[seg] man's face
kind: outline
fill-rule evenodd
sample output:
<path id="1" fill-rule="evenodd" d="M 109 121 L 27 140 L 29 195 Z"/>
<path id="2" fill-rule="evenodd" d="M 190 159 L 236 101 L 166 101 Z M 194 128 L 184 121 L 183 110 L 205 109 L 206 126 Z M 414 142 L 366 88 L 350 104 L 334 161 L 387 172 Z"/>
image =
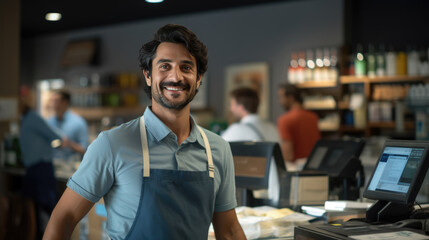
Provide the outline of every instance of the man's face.
<path id="1" fill-rule="evenodd" d="M 289 110 L 290 108 L 290 104 L 291 106 L 290 100 L 288 100 L 288 98 L 285 94 L 285 89 L 280 88 L 278 91 L 278 93 L 279 101 L 281 105 L 285 110 Z"/>
<path id="2" fill-rule="evenodd" d="M 53 93 L 51 96 L 50 100 L 51 102 L 51 106 L 55 113 L 56 114 L 62 114 L 67 110 L 68 106 L 68 105 L 67 101 L 62 99 L 61 95 L 56 93 Z"/>
<path id="3" fill-rule="evenodd" d="M 236 98 L 231 98 L 230 101 L 230 111 L 235 121 L 236 120 L 240 120 L 241 118 L 241 105 L 239 105 L 235 99 Z"/>
<path id="4" fill-rule="evenodd" d="M 197 80 L 197 66 L 195 58 L 191 55 L 183 44 L 164 42 L 157 47 L 156 56 L 153 60 L 152 65 L 152 75 L 148 77 L 148 73 L 144 72 L 147 84 L 152 87 L 152 103 L 153 105 L 157 104 L 165 108 L 170 109 L 181 110 L 191 102 L 195 95 L 200 84 L 201 76 Z"/>

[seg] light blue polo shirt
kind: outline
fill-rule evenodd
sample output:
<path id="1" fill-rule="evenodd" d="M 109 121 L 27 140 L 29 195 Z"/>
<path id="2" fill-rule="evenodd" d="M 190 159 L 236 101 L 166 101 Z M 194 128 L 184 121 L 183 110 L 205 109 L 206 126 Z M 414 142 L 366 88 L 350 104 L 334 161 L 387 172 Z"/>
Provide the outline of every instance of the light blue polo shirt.
<path id="1" fill-rule="evenodd" d="M 53 126 L 59 130 L 60 135 L 67 137 L 70 140 L 79 144 L 86 149 L 89 143 L 89 137 L 88 126 L 85 119 L 69 110 L 68 110 L 63 114 L 63 119 L 59 119 L 55 116 L 51 117 L 46 121 L 52 126 Z M 77 153 L 70 148 L 59 148 L 54 150 L 54 158 L 63 160 L 67 160 L 73 155 Z"/>
<path id="2" fill-rule="evenodd" d="M 90 201 L 96 202 L 103 196 L 108 216 L 106 230 L 111 239 L 124 239 L 133 223 L 140 197 L 142 181 L 142 152 L 139 128 L 139 117 L 108 131 L 102 132 L 90 146 L 84 156 L 82 163 L 74 175 L 69 180 L 67 186 Z M 192 127 L 190 135 L 179 147 L 177 143 L 177 136 L 150 111 L 147 107 L 144 116 L 146 124 L 150 161 L 150 167 L 154 169 L 165 169 L 195 171 L 207 171 L 208 164 L 203 139 L 197 128 L 193 119 L 191 120 Z M 233 160 L 229 144 L 219 136 L 207 130 L 204 130 L 210 143 L 215 167 L 215 180 L 214 184 L 215 200 L 215 212 L 227 211 L 236 207 L 235 182 Z"/>

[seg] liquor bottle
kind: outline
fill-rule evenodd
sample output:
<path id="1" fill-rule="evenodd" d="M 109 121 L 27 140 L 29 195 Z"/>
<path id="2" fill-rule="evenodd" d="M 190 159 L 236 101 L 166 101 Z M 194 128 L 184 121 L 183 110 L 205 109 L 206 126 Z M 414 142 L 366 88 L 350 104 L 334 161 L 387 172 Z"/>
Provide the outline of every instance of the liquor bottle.
<path id="1" fill-rule="evenodd" d="M 355 75 L 358 76 L 365 76 L 366 74 L 366 60 L 364 56 L 362 44 L 358 44 L 356 48 L 356 50 L 354 62 Z"/>
<path id="2" fill-rule="evenodd" d="M 397 71 L 396 68 L 397 55 L 392 45 L 389 46 L 389 50 L 386 54 L 386 74 L 389 76 L 395 76 Z"/>
<path id="3" fill-rule="evenodd" d="M 330 52 L 329 48 L 325 47 L 323 50 L 323 60 L 322 77 L 322 81 L 329 81 L 329 70 L 331 65 L 330 56 Z"/>
<path id="4" fill-rule="evenodd" d="M 407 52 L 407 72 L 409 76 L 415 76 L 419 75 L 419 66 L 420 62 L 419 58 L 419 54 L 416 48 L 414 47 L 409 47 L 408 51 Z"/>
<path id="5" fill-rule="evenodd" d="M 322 70 L 324 65 L 323 64 L 323 53 L 322 49 L 318 48 L 317 50 L 316 48 L 316 58 L 314 74 L 314 79 L 317 83 L 318 82 L 322 80 Z"/>
<path id="6" fill-rule="evenodd" d="M 297 82 L 296 79 L 296 71 L 298 67 L 297 55 L 296 52 L 292 52 L 291 54 L 291 58 L 288 70 L 288 79 L 289 83 L 294 84 Z"/>
<path id="7" fill-rule="evenodd" d="M 376 75 L 379 76 L 385 76 L 386 74 L 386 65 L 385 52 L 385 48 L 383 44 L 380 44 L 377 51 L 376 52 Z"/>
<path id="8" fill-rule="evenodd" d="M 368 46 L 367 61 L 367 73 L 368 77 L 375 77 L 376 73 L 376 58 L 374 50 L 374 46 L 373 44 L 369 44 Z"/>
<path id="9" fill-rule="evenodd" d="M 305 53 L 304 51 L 300 51 L 298 57 L 298 64 L 296 77 L 297 83 L 303 83 L 305 80 L 305 72 L 306 64 L 305 57 Z"/>
<path id="10" fill-rule="evenodd" d="M 308 49 L 307 51 L 306 58 L 307 56 L 306 66 L 307 66 L 305 70 L 305 77 L 306 81 L 314 81 L 314 71 L 315 67 L 314 54 L 312 50 Z"/>
<path id="11" fill-rule="evenodd" d="M 407 75 L 407 56 L 405 52 L 404 51 L 400 51 L 399 53 L 398 51 L 396 62 L 396 74 L 399 75 Z"/>
<path id="12" fill-rule="evenodd" d="M 328 79 L 331 81 L 336 81 L 338 77 L 338 65 L 337 67 L 338 58 L 337 49 L 333 47 L 330 50 L 330 62 L 329 75 Z"/>

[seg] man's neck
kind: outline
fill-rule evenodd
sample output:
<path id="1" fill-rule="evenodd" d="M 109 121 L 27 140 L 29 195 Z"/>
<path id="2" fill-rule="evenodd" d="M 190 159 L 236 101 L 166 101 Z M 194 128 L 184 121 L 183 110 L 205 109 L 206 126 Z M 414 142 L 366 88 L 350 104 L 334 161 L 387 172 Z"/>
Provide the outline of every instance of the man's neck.
<path id="1" fill-rule="evenodd" d="M 302 109 L 302 105 L 300 103 L 296 102 L 297 103 L 293 103 L 290 109 L 291 110 L 301 110 Z"/>
<path id="2" fill-rule="evenodd" d="M 178 145 L 179 145 L 188 138 L 191 129 L 190 118 L 190 106 L 188 105 L 181 110 L 177 110 L 167 109 L 157 104 L 153 104 L 151 108 L 152 112 L 169 128 L 175 133 L 177 137 Z"/>

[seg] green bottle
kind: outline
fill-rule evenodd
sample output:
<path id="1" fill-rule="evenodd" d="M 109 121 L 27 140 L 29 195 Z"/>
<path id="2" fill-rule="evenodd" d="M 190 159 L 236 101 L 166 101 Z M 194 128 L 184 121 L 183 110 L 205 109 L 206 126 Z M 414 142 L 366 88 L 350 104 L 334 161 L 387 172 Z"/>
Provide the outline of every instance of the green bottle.
<path id="1" fill-rule="evenodd" d="M 365 76 L 366 74 L 366 60 L 363 52 L 363 48 L 361 44 L 358 44 L 356 48 L 355 58 L 354 61 L 355 75 L 358 76 Z"/>

